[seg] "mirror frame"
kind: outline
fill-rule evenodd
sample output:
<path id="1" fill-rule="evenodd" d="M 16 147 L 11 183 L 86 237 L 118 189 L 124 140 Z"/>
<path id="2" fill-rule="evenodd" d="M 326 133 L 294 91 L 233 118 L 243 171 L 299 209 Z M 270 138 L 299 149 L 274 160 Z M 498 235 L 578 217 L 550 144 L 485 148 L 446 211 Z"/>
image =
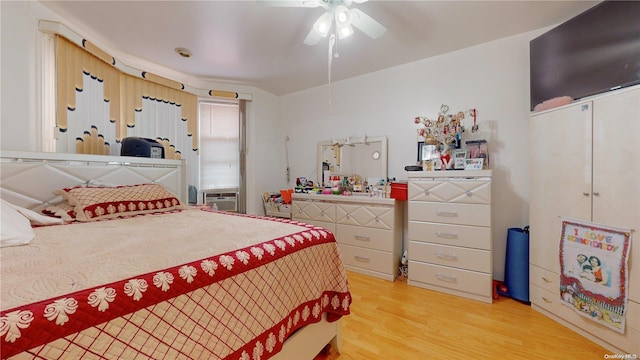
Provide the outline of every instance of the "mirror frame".
<path id="1" fill-rule="evenodd" d="M 365 142 L 359 141 L 351 142 L 357 146 L 369 144 L 377 142 L 380 142 L 380 155 L 378 159 L 371 158 L 372 161 L 381 161 L 383 174 L 380 174 L 380 178 L 388 179 L 388 140 L 386 136 L 368 137 L 364 136 Z M 317 183 L 321 186 L 323 186 L 322 179 L 323 173 L 322 160 L 323 147 L 327 146 L 344 145 L 348 140 L 343 138 L 343 139 L 319 141 L 317 145 Z M 340 150 L 342 159 L 342 147 Z M 349 138 L 353 141 L 353 137 Z M 366 175 L 365 173 L 360 175 Z"/>

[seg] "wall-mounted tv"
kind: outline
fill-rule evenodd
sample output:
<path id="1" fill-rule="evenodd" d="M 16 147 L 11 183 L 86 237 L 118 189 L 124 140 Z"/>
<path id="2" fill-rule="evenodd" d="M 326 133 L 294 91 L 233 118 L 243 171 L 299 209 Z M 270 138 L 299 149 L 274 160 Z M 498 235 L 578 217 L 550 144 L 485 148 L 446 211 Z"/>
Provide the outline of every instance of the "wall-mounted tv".
<path id="1" fill-rule="evenodd" d="M 577 16 L 530 41 L 530 97 L 531 111 L 539 103 L 556 97 L 567 96 L 577 99 L 640 83 L 640 1 L 616 1 L 606 0 Z"/>

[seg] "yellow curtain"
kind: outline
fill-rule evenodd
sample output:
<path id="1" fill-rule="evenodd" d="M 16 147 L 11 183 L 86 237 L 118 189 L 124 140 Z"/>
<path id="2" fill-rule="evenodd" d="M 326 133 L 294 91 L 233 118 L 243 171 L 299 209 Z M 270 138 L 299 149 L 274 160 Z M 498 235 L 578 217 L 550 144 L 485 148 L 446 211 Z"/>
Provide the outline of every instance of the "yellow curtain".
<path id="1" fill-rule="evenodd" d="M 83 40 L 83 49 L 60 35 L 56 35 L 56 68 L 57 94 L 56 125 L 64 132 L 68 126 L 67 111 L 76 109 L 76 91 L 81 91 L 83 86 L 83 73 L 89 74 L 104 82 L 104 100 L 109 102 L 110 120 L 116 123 L 116 142 L 121 140 L 127 135 L 127 125 L 131 126 L 135 125 L 135 111 L 142 109 L 142 97 L 146 96 L 173 103 L 181 107 L 181 119 L 187 121 L 187 131 L 192 140 L 192 149 L 183 150 L 198 150 L 197 101 L 197 96 L 186 92 L 182 90 L 182 84 L 150 73 L 143 72 L 140 78 L 123 73 L 114 66 L 115 59 L 88 42 Z M 85 139 L 90 142 L 76 146 L 76 150 L 85 153 L 103 153 L 104 139 L 93 133 L 96 129 L 88 129 L 85 133 Z M 165 144 L 165 154 L 176 154 L 175 149 L 171 149 L 169 144 Z"/>

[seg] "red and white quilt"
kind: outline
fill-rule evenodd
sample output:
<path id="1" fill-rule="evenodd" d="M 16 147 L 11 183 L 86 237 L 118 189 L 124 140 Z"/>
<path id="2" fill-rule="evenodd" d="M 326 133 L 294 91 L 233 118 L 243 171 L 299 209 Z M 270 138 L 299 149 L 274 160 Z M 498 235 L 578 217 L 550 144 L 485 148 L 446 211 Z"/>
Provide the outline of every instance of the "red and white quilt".
<path id="1" fill-rule="evenodd" d="M 346 277 L 333 234 L 323 229 L 292 221 L 191 209 L 177 212 L 114 220 L 36 228 L 36 238 L 27 246 L 1 248 L 1 276 L 0 347 L 2 358 L 152 359 L 267 359 L 278 352 L 287 338 L 300 327 L 320 321 L 324 313 L 331 321 L 348 314 L 351 300 Z"/>

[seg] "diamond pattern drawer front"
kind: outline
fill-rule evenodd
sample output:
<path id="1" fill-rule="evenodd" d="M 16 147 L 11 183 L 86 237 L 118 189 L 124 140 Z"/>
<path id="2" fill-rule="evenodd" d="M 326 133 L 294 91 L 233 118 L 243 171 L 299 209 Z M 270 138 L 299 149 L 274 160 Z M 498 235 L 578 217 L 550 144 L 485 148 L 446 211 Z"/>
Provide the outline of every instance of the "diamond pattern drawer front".
<path id="1" fill-rule="evenodd" d="M 311 220 L 327 222 L 335 222 L 335 204 L 322 202 L 306 201 L 297 201 L 293 203 L 292 211 L 292 217 L 302 220 Z"/>
<path id="2" fill-rule="evenodd" d="M 346 204 L 337 204 L 336 207 L 337 216 L 336 218 L 338 223 L 341 224 L 369 227 L 379 229 L 389 230 L 393 229 L 394 223 L 394 208 L 386 206 L 369 206 Z"/>
<path id="3" fill-rule="evenodd" d="M 483 204 L 491 204 L 491 180 L 454 180 L 450 181 L 442 180 L 433 180 L 431 181 L 417 181 L 409 183 L 408 191 L 409 201 L 416 201 L 445 202 L 456 203 Z"/>

